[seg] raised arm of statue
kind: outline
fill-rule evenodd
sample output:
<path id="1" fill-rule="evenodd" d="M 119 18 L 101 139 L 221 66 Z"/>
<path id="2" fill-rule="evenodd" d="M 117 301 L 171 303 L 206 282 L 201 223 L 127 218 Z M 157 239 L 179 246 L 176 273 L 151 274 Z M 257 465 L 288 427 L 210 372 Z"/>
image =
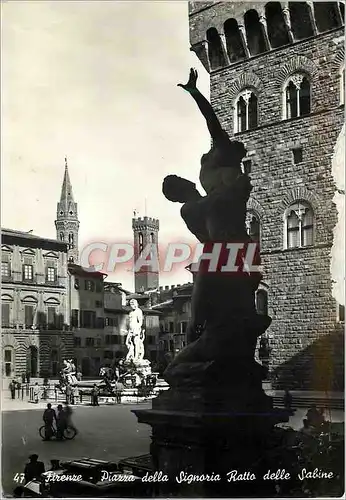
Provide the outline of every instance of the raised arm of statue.
<path id="1" fill-rule="evenodd" d="M 178 86 L 189 92 L 197 104 L 201 112 L 206 120 L 209 132 L 215 144 L 225 139 L 229 140 L 227 133 L 223 130 L 219 121 L 210 103 L 201 93 L 197 88 L 196 84 L 198 76 L 196 69 L 191 68 L 189 78 L 187 84 L 178 84 Z"/>

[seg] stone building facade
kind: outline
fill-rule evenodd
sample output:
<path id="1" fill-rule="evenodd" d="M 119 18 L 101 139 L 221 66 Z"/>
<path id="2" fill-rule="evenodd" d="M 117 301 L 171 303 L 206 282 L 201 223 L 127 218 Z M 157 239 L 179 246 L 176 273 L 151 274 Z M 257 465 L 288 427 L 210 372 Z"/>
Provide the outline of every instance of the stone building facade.
<path id="1" fill-rule="evenodd" d="M 251 176 L 253 188 L 248 206 L 248 228 L 260 242 L 263 268 L 262 304 L 274 321 L 268 331 L 271 350 L 271 372 L 277 386 L 312 388 L 340 388 L 343 383 L 343 318 L 345 301 L 343 293 L 336 294 L 333 280 L 343 281 L 343 276 L 335 277 L 338 262 L 333 262 L 334 276 L 331 269 L 332 255 L 341 255 L 334 247 L 343 244 L 343 237 L 334 233 L 342 215 L 337 209 L 335 194 L 345 195 L 337 184 L 333 166 L 337 164 L 339 181 L 344 167 L 344 149 L 335 146 L 343 142 L 344 104 L 344 4 L 334 2 L 271 2 L 267 3 L 237 2 L 190 2 L 189 13 L 191 47 L 210 74 L 211 101 L 222 125 L 230 137 L 245 143 L 248 153 L 243 163 L 244 171 Z"/>
<path id="2" fill-rule="evenodd" d="M 32 234 L 6 229 L 2 230 L 1 270 L 2 288 L 1 293 L 2 349 L 3 377 L 17 377 L 24 373 L 29 373 L 31 377 L 48 376 L 58 372 L 61 358 L 73 356 L 73 338 L 72 333 L 69 329 L 68 310 L 69 306 L 67 292 L 68 281 L 67 262 L 67 247 L 66 243 L 40 237 Z"/>
<path id="3" fill-rule="evenodd" d="M 159 288 L 159 293 L 156 304 L 152 306 L 153 310 L 160 311 L 162 315 L 159 319 L 159 345 L 158 343 L 159 357 L 162 358 L 168 352 L 172 358 L 182 349 L 187 345 L 188 341 L 187 335 L 189 322 L 191 315 L 191 300 L 193 283 L 187 283 L 183 285 L 169 286 Z"/>
<path id="4" fill-rule="evenodd" d="M 70 263 L 68 267 L 69 271 L 70 318 L 71 328 L 73 332 L 74 342 L 74 357 L 76 364 L 84 376 L 93 376 L 98 375 L 100 367 L 104 365 L 104 351 L 105 347 L 104 330 L 104 282 L 105 274 L 98 272 L 88 271 L 84 269 L 79 265 Z"/>

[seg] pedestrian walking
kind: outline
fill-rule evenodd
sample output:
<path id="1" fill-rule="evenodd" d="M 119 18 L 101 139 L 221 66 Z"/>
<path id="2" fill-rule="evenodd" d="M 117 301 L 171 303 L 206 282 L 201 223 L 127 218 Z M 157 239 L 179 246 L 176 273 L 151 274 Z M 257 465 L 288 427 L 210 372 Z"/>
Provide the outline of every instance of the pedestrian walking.
<path id="1" fill-rule="evenodd" d="M 57 440 L 63 440 L 63 434 L 64 430 L 66 427 L 66 415 L 61 404 L 59 404 L 56 411 L 56 415 L 57 433 Z"/>
<path id="2" fill-rule="evenodd" d="M 122 394 L 124 390 L 124 385 L 119 381 L 118 380 L 115 384 L 115 391 L 116 399 L 116 403 L 119 404 L 121 403 L 121 400 Z"/>
<path id="3" fill-rule="evenodd" d="M 73 394 L 72 388 L 70 384 L 69 383 L 66 387 L 66 403 L 67 405 L 71 403 L 72 397 L 72 392 Z"/>
<path id="4" fill-rule="evenodd" d="M 39 390 L 38 382 L 36 382 L 33 389 L 34 402 L 37 403 L 39 402 L 39 394 L 40 388 Z"/>
<path id="5" fill-rule="evenodd" d="M 46 408 L 43 414 L 43 419 L 45 426 L 45 436 L 44 441 L 49 441 L 53 434 L 53 424 L 56 417 L 55 411 L 52 408 L 52 407 L 51 403 L 48 403 Z"/>
<path id="6" fill-rule="evenodd" d="M 33 480 L 34 479 L 38 479 L 43 472 L 44 474 L 45 470 L 44 463 L 40 461 L 38 461 L 38 456 L 37 454 L 33 454 L 29 456 L 29 458 L 30 462 L 25 466 L 24 471 L 24 475 L 26 483 Z"/>
<path id="7" fill-rule="evenodd" d="M 95 383 L 91 392 L 91 405 L 94 406 L 99 406 L 98 400 L 99 390 L 96 384 Z"/>
<path id="8" fill-rule="evenodd" d="M 11 399 L 14 400 L 15 398 L 15 393 L 16 385 L 15 380 L 12 380 L 9 385 L 9 389 L 11 394 Z"/>
<path id="9" fill-rule="evenodd" d="M 21 386 L 21 385 L 20 381 L 17 381 L 16 383 L 16 387 L 18 395 L 18 399 L 20 398 Z"/>
<path id="10" fill-rule="evenodd" d="M 73 403 L 71 404 L 77 404 L 79 400 L 79 389 L 77 385 L 76 384 L 73 388 Z"/>

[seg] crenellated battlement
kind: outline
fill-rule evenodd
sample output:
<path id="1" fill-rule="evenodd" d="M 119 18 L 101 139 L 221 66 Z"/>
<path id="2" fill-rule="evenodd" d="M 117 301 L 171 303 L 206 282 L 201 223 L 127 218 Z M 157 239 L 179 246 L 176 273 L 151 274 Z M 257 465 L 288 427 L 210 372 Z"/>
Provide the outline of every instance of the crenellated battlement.
<path id="1" fill-rule="evenodd" d="M 159 219 L 157 219 L 150 217 L 145 216 L 143 217 L 133 218 L 132 221 L 132 228 L 135 230 L 144 230 L 150 228 L 158 231 L 159 229 Z"/>
<path id="2" fill-rule="evenodd" d="M 344 24 L 344 2 L 291 2 L 287 3 L 271 2 L 266 3 L 258 2 L 190 2 L 189 6 L 191 51 L 194 51 L 208 72 L 212 72 L 281 47 L 285 47 L 296 42 L 313 37 L 340 27 Z"/>

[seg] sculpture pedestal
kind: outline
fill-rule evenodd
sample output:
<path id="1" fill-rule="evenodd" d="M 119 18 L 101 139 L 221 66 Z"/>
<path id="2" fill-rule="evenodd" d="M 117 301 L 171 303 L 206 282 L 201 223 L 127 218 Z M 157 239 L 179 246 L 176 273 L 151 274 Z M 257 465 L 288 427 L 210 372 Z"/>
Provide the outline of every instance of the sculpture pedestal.
<path id="1" fill-rule="evenodd" d="M 271 451 L 275 424 L 288 421 L 290 412 L 273 408 L 272 398 L 266 395 L 262 387 L 265 369 L 253 359 L 257 333 L 262 333 L 270 322 L 270 317 L 255 317 L 245 320 L 234 321 L 227 329 L 219 326 L 208 330 L 196 341 L 190 344 L 174 359 L 165 372 L 165 377 L 171 388 L 153 400 L 151 410 L 134 410 L 139 422 L 149 424 L 152 428 L 152 438 L 151 453 L 156 470 L 166 474 L 171 481 L 157 484 L 160 495 L 176 495 L 180 497 L 198 497 L 275 496 L 275 482 L 262 479 L 271 461 L 266 459 L 267 453 Z M 272 465 L 276 470 L 280 467 L 275 460 Z"/>
<path id="2" fill-rule="evenodd" d="M 155 468 L 168 476 L 169 481 L 157 484 L 159 494 L 163 496 L 196 497 L 273 496 L 275 492 L 275 483 L 263 480 L 263 474 L 268 471 L 256 466 L 263 457 L 264 451 L 268 446 L 273 424 L 279 421 L 288 420 L 287 412 L 273 411 L 265 413 L 249 413 L 206 411 L 181 411 L 165 409 L 155 409 L 160 396 L 153 402 L 153 410 L 134 410 L 139 422 L 149 424 L 152 428 L 152 442 L 150 450 Z"/>

